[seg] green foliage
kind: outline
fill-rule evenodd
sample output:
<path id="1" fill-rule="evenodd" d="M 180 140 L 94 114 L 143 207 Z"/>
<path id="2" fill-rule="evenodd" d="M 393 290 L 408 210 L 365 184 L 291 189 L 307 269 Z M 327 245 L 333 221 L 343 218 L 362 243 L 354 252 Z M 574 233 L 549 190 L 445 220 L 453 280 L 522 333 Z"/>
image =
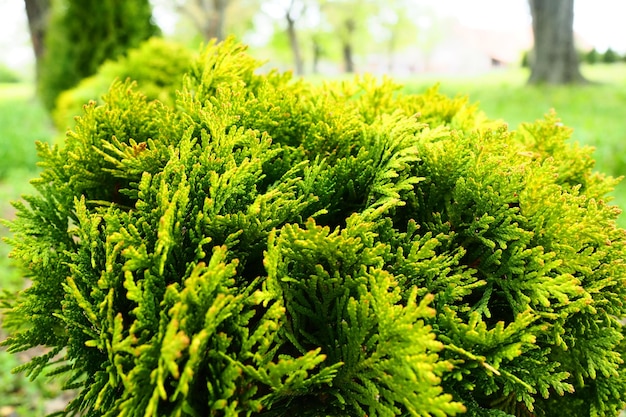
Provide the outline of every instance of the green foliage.
<path id="1" fill-rule="evenodd" d="M 601 56 L 597 51 L 595 48 L 593 48 L 587 52 L 584 56 L 584 60 L 589 64 L 595 64 L 599 62 L 601 58 Z"/>
<path id="2" fill-rule="evenodd" d="M 605 52 L 602 57 L 602 62 L 610 64 L 618 62 L 620 60 L 620 56 L 613 50 L 609 47 Z"/>
<path id="3" fill-rule="evenodd" d="M 595 48 L 593 48 L 587 52 L 581 52 L 581 60 L 589 64 L 600 64 L 598 63 L 612 64 L 620 61 L 621 59 L 618 53 L 613 50 L 609 48 L 603 53 L 598 52 Z"/>
<path id="4" fill-rule="evenodd" d="M 452 96 L 460 91 L 480 103 L 480 109 L 491 118 L 499 119 L 508 123 L 511 129 L 516 129 L 524 122 L 540 118 L 551 109 L 557 109 L 562 122 L 573 129 L 571 140 L 594 148 L 595 170 L 616 177 L 626 176 L 626 133 L 622 128 L 620 109 L 626 89 L 626 84 L 622 76 L 624 68 L 620 68 L 621 64 L 611 65 L 582 65 L 583 75 L 594 82 L 587 85 L 577 86 L 527 86 L 528 72 L 524 69 L 518 69 L 461 79 L 453 77 L 442 79 L 440 90 Z M 430 88 L 434 81 L 427 79 L 411 79 L 406 81 L 403 91 L 412 94 L 418 94 Z M 622 180 L 611 194 L 615 204 L 622 208 L 626 206 L 626 183 Z M 622 228 L 626 227 L 626 217 L 623 212 L 618 219 L 618 223 Z"/>
<path id="5" fill-rule="evenodd" d="M 105 62 L 94 75 L 84 79 L 75 87 L 60 94 L 53 115 L 56 126 L 61 131 L 72 125 L 75 116 L 81 114 L 83 106 L 93 100 L 100 103 L 102 95 L 106 93 L 115 79 L 124 80 L 129 78 L 138 83 L 137 87 L 150 100 L 158 100 L 167 105 L 174 105 L 176 98 L 176 91 L 182 87 L 182 76 L 189 68 L 193 55 L 188 49 L 177 43 L 155 37 L 128 51 L 126 55 L 115 60 Z"/>
<path id="6" fill-rule="evenodd" d="M 121 416 L 245 415 L 250 416 L 448 416 L 465 412 L 471 416 L 611 416 L 624 406 L 623 334 L 626 234 L 614 224 L 619 212 L 605 197 L 617 181 L 594 172 L 590 148 L 568 144 L 571 133 L 552 113 L 515 131 L 485 118 L 463 97 L 448 98 L 433 88 L 422 94 L 403 94 L 393 82 L 367 77 L 315 86 L 277 72 L 257 74 L 259 63 L 246 54 L 244 47 L 231 40 L 209 45 L 192 64 L 174 107 L 148 99 L 129 82 L 115 82 L 101 105 L 89 104 L 62 146 L 39 145 L 44 172 L 33 183 L 38 193 L 17 204 L 18 218 L 11 223 L 13 256 L 33 283 L 7 308 L 5 325 L 12 333 L 5 343 L 12 353 L 43 344 L 53 350 L 20 368 L 30 376 L 45 375 L 64 378 L 65 387 L 79 390 L 64 415 Z"/>
<path id="7" fill-rule="evenodd" d="M 128 48 L 136 47 L 143 41 L 157 34 L 160 30 L 151 22 L 152 12 L 149 0 L 140 0 L 129 2 L 122 2 L 115 0 L 109 0 L 84 2 L 75 0 L 52 0 L 52 13 L 45 43 L 45 53 L 40 69 L 39 91 L 45 106 L 50 110 L 54 108 L 56 99 L 61 92 L 74 86 L 82 79 L 95 73 L 100 65 L 109 59 L 113 59 L 124 54 Z"/>

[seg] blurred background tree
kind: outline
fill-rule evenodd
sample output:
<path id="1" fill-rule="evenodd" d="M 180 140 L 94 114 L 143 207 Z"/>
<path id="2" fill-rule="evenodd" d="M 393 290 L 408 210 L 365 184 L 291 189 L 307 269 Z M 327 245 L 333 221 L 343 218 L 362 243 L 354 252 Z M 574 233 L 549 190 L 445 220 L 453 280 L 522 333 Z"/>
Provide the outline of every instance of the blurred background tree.
<path id="1" fill-rule="evenodd" d="M 574 43 L 574 33 L 573 29 L 574 17 L 574 0 L 529 0 L 534 38 L 533 58 L 530 63 L 531 72 L 529 80 L 531 84 L 560 84 L 583 83 L 587 82 L 579 70 L 579 58 Z"/>
<path id="2" fill-rule="evenodd" d="M 608 48 L 605 52 L 603 56 L 603 62 L 611 64 L 617 62 L 620 58 L 616 52 L 612 49 Z"/>
<path id="3" fill-rule="evenodd" d="M 63 87 L 74 84 L 74 72 L 92 72 L 95 65 L 80 64 L 81 71 L 65 66 L 70 49 L 93 50 L 95 64 L 101 55 L 115 56 L 117 52 L 101 53 L 102 49 L 111 48 L 107 39 L 100 41 L 101 35 L 85 34 L 98 26 L 109 27 L 108 33 L 127 32 L 125 20 L 134 22 L 133 37 L 144 38 L 145 31 L 141 30 L 150 18 L 150 4 L 169 10 L 170 18 L 179 21 L 173 38 L 181 39 L 194 49 L 202 42 L 215 38 L 219 41 L 231 33 L 273 61 L 271 65 L 292 68 L 297 75 L 316 72 L 334 66 L 330 73 L 363 71 L 394 72 L 432 71 L 442 66 L 429 64 L 430 57 L 441 58 L 441 44 L 458 41 L 458 21 L 452 23 L 439 15 L 431 28 L 421 24 L 430 18 L 428 8 L 430 3 L 407 0 L 389 0 L 383 3 L 378 0 L 145 0 L 131 2 L 103 1 L 99 8 L 114 7 L 123 17 L 113 25 L 106 23 L 111 14 L 98 11 L 92 0 L 82 3 L 75 0 L 25 0 L 34 51 L 40 63 L 46 55 L 54 55 L 54 65 L 45 64 L 46 73 L 63 73 L 64 77 L 51 75 L 51 79 L 64 78 Z M 528 83 L 576 83 L 585 81 L 579 70 L 579 60 L 593 60 L 594 56 L 585 57 L 590 48 L 584 47 L 577 51 L 574 47 L 573 16 L 574 0 L 556 0 L 548 2 L 528 0 L 535 42 L 533 50 L 522 62 L 532 68 Z M 67 20 L 80 21 L 81 37 L 74 36 L 71 48 L 55 46 L 56 52 L 45 55 L 46 43 L 55 43 L 52 38 L 71 38 L 72 23 L 59 24 L 62 15 L 72 16 Z M 50 14 L 60 29 L 45 42 Z M 598 56 L 599 61 L 622 58 L 612 50 L 605 56 Z M 447 52 L 460 61 L 467 60 L 468 53 Z M 124 9 L 145 10 L 143 14 L 129 13 Z M 116 43 L 123 49 L 127 40 L 120 38 Z M 85 14 L 81 17 L 72 9 L 76 6 Z M 87 41 L 98 47 L 83 48 Z M 83 53 L 74 52 L 74 61 Z M 411 57 L 402 54 L 411 50 Z M 445 6 L 437 6 L 440 12 Z M 149 21 L 148 27 L 156 27 Z"/>
<path id="4" fill-rule="evenodd" d="M 386 2 L 385 7 L 381 7 L 377 16 L 372 25 L 377 26 L 381 35 L 378 40 L 379 45 L 387 57 L 387 68 L 389 72 L 394 72 L 394 57 L 402 48 L 414 44 L 419 37 L 419 35 L 416 24 L 408 12 L 409 8 L 414 6 L 410 0 L 390 0 Z"/>
<path id="5" fill-rule="evenodd" d="M 289 1 L 273 0 L 275 1 L 264 2 L 261 6 L 261 11 L 271 19 L 275 19 L 284 21 L 285 27 L 284 33 L 277 26 L 273 42 L 280 49 L 285 49 L 284 40 L 288 40 L 288 47 L 292 57 L 294 72 L 298 75 L 304 75 L 304 60 L 300 36 L 300 24 L 306 12 L 314 9 L 316 5 L 313 1 L 299 0 L 287 0 Z"/>
<path id="6" fill-rule="evenodd" d="M 219 41 L 223 40 L 228 34 L 233 33 L 233 28 L 238 25 L 232 23 L 234 20 L 248 22 L 250 19 L 250 9 L 254 13 L 258 7 L 258 1 L 232 0 L 175 0 L 174 3 L 178 12 L 190 21 L 204 40 L 216 39 Z"/>
<path id="7" fill-rule="evenodd" d="M 138 46 L 142 41 L 160 33 L 159 28 L 152 22 L 152 9 L 149 0 L 135 0 L 131 1 L 115 0 L 52 0 L 49 25 L 46 31 L 39 76 L 39 91 L 44 105 L 49 109 L 54 108 L 56 98 L 61 92 L 74 86 L 82 79 L 95 73 L 99 66 L 108 59 L 116 58 L 130 48 Z"/>
<path id="8" fill-rule="evenodd" d="M 50 8 L 50 0 L 25 0 L 25 7 L 28 19 L 28 23 L 31 41 L 34 51 L 35 61 L 36 79 L 39 79 L 41 63 L 45 48 L 44 44 L 48 23 Z"/>
<path id="9" fill-rule="evenodd" d="M 367 45 L 373 42 L 372 32 L 369 30 L 371 19 L 378 17 L 383 6 L 380 2 L 376 1 L 344 0 L 320 0 L 320 8 L 324 16 L 330 24 L 340 45 L 341 55 L 343 63 L 343 70 L 347 73 L 352 73 L 356 71 L 355 55 Z"/>
<path id="10" fill-rule="evenodd" d="M 179 7 L 193 22 L 203 36 L 208 39 L 214 38 L 221 42 L 225 37 L 225 26 L 226 14 L 229 4 L 229 0 L 213 0 L 209 1 L 199 0 L 191 0 L 183 3 Z"/>
<path id="11" fill-rule="evenodd" d="M 600 57 L 600 55 L 596 49 L 597 48 L 593 48 L 587 52 L 584 56 L 585 61 L 589 64 L 595 64 L 599 61 Z"/>

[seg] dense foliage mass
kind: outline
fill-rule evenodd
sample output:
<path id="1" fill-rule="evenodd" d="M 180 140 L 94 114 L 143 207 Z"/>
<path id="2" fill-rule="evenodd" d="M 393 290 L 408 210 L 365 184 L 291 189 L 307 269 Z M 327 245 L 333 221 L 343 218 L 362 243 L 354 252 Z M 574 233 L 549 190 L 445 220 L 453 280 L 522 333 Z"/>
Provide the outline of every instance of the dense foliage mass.
<path id="1" fill-rule="evenodd" d="M 115 60 L 109 60 L 99 67 L 95 74 L 82 80 L 77 86 L 60 94 L 56 102 L 56 106 L 53 112 L 54 123 L 59 130 L 64 132 L 68 127 L 73 126 L 73 119 L 82 112 L 82 106 L 92 100 L 99 103 L 102 97 L 108 90 L 114 80 L 125 80 L 130 78 L 137 83 L 137 88 L 150 100 L 158 99 L 164 104 L 174 106 L 176 99 L 176 92 L 182 88 L 182 78 L 190 67 L 193 55 L 187 48 L 175 42 L 158 37 L 154 37 L 142 43 L 136 48 L 132 48 L 124 55 Z"/>
<path id="2" fill-rule="evenodd" d="M 159 29 L 152 21 L 152 10 L 149 0 L 120 1 L 116 0 L 85 1 L 67 0 L 51 0 L 52 11 L 45 41 L 45 52 L 39 70 L 39 92 L 45 106 L 50 110 L 54 108 L 56 99 L 61 92 L 74 86 L 82 79 L 95 73 L 101 64 L 108 60 L 121 56 L 130 48 L 136 47 L 143 41 L 159 33 Z"/>
<path id="3" fill-rule="evenodd" d="M 591 150 L 566 143 L 571 133 L 553 114 L 514 131 L 484 118 L 465 98 L 447 98 L 433 89 L 418 95 L 401 94 L 391 81 L 365 78 L 314 86 L 277 72 L 256 74 L 259 64 L 238 44 L 230 40 L 207 48 L 191 66 L 174 107 L 148 100 L 129 83 L 115 83 L 101 105 L 89 104 L 62 146 L 40 145 L 43 173 L 34 183 L 39 193 L 17 206 L 18 218 L 11 223 L 13 254 L 33 284 L 12 302 L 4 323 L 12 332 L 6 343 L 14 353 L 40 344 L 52 350 L 23 367 L 26 372 L 66 378 L 66 387 L 79 390 L 66 413 L 93 416 L 326 416 L 563 416 L 616 416 L 624 404 L 623 336 L 625 231 L 614 226 L 619 209 L 608 204 L 606 196 L 616 181 L 594 173 Z"/>

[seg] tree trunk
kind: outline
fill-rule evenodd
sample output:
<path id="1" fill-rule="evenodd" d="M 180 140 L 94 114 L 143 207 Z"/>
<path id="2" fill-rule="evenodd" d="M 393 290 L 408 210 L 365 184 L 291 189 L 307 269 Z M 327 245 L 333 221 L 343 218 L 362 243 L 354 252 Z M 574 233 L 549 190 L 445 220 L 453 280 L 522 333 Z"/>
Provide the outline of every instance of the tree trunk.
<path id="1" fill-rule="evenodd" d="M 50 7 L 50 0 L 25 0 L 25 4 L 28 20 L 30 35 L 36 61 L 36 69 L 37 79 L 39 79 L 40 66 L 41 60 L 44 54 L 45 47 L 44 43 L 48 22 Z"/>
<path id="2" fill-rule="evenodd" d="M 352 46 L 350 42 L 344 42 L 342 50 L 343 51 L 344 67 L 345 72 L 349 73 L 353 73 L 355 70 L 353 58 L 352 59 L 353 54 L 353 50 Z"/>
<path id="3" fill-rule="evenodd" d="M 354 53 L 353 42 L 353 34 L 356 28 L 356 22 L 352 19 L 347 19 L 345 24 L 346 35 L 343 41 L 343 45 L 342 49 L 344 62 L 344 68 L 347 73 L 352 73 L 355 71 L 355 67 L 353 57 Z"/>
<path id="4" fill-rule="evenodd" d="M 214 32 L 214 37 L 218 40 L 216 41 L 221 41 L 225 39 L 225 29 L 226 11 L 228 4 L 228 0 L 214 0 L 214 11 L 211 24 L 213 28 Z"/>
<path id="5" fill-rule="evenodd" d="M 228 6 L 228 0 L 215 0 L 211 1 L 201 0 L 196 0 L 177 5 L 178 10 L 184 13 L 190 18 L 194 25 L 206 41 L 215 39 L 219 42 L 225 39 L 226 35 L 226 13 Z"/>
<path id="6" fill-rule="evenodd" d="M 312 65 L 312 71 L 314 74 L 318 74 L 319 70 L 319 63 L 322 53 L 322 48 L 319 41 L 317 40 L 315 36 L 313 36 L 312 43 L 313 52 Z"/>
<path id="7" fill-rule="evenodd" d="M 582 83 L 586 82 L 579 69 L 579 61 L 574 42 L 573 22 L 574 10 L 574 0 L 529 0 L 529 3 L 533 21 L 534 47 L 533 56 L 531 60 L 531 73 L 528 83 L 533 84 L 563 84 Z"/>
<path id="8" fill-rule="evenodd" d="M 295 72 L 298 75 L 303 75 L 304 71 L 304 67 L 299 44 L 298 42 L 296 29 L 295 28 L 295 19 L 291 15 L 291 9 L 286 13 L 287 27 L 287 32 L 290 45 L 293 55 L 294 60 Z"/>

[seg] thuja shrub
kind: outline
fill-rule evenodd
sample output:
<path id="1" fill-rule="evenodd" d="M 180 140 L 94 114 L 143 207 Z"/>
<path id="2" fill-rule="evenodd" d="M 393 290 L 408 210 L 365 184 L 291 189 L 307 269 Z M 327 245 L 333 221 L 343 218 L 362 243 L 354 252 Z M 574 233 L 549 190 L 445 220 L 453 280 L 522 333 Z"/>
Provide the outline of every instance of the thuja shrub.
<path id="1" fill-rule="evenodd" d="M 20 368 L 31 376 L 58 377 L 78 395 L 66 408 L 65 415 L 112 416 L 448 416 L 612 416 L 624 406 L 623 332 L 625 235 L 614 223 L 620 211 L 606 201 L 615 180 L 593 172 L 592 150 L 567 143 L 571 133 L 552 113 L 515 131 L 488 120 L 464 98 L 447 98 L 433 89 L 418 95 L 405 95 L 390 81 L 365 78 L 314 86 L 278 72 L 256 73 L 260 63 L 247 55 L 243 46 L 231 40 L 209 45 L 191 65 L 175 107 L 148 100 L 129 83 L 115 83 L 101 105 L 89 104 L 62 146 L 39 144 L 43 171 L 33 183 L 38 192 L 17 205 L 17 219 L 11 223 L 13 256 L 32 283 L 5 308 L 5 325 L 12 333 L 4 343 L 13 352 L 44 345 L 49 351 Z"/>
<path id="2" fill-rule="evenodd" d="M 117 0 L 86 1 L 70 0 L 49 0 L 50 16 L 46 16 L 45 52 L 37 69 L 38 93 L 45 107 L 51 111 L 54 107 L 59 94 L 68 89 L 73 87 L 84 78 L 93 75 L 106 60 L 116 58 L 125 54 L 128 49 L 137 47 L 140 43 L 153 36 L 160 34 L 160 30 L 152 20 L 152 7 L 149 0 L 137 0 L 130 2 L 121 2 Z"/>
<path id="3" fill-rule="evenodd" d="M 63 132 L 69 127 L 73 127 L 75 117 L 82 113 L 82 107 L 91 100 L 101 104 L 101 98 L 109 89 L 114 80 L 122 80 L 131 79 L 137 83 L 136 88 L 142 92 L 148 99 L 157 99 L 164 104 L 174 106 L 176 99 L 176 91 L 182 89 L 182 78 L 189 68 L 193 58 L 193 53 L 181 44 L 158 37 L 153 37 L 114 60 L 107 61 L 99 67 L 95 74 L 82 80 L 78 85 L 61 93 L 58 98 L 53 113 L 53 120 L 59 131 Z"/>

